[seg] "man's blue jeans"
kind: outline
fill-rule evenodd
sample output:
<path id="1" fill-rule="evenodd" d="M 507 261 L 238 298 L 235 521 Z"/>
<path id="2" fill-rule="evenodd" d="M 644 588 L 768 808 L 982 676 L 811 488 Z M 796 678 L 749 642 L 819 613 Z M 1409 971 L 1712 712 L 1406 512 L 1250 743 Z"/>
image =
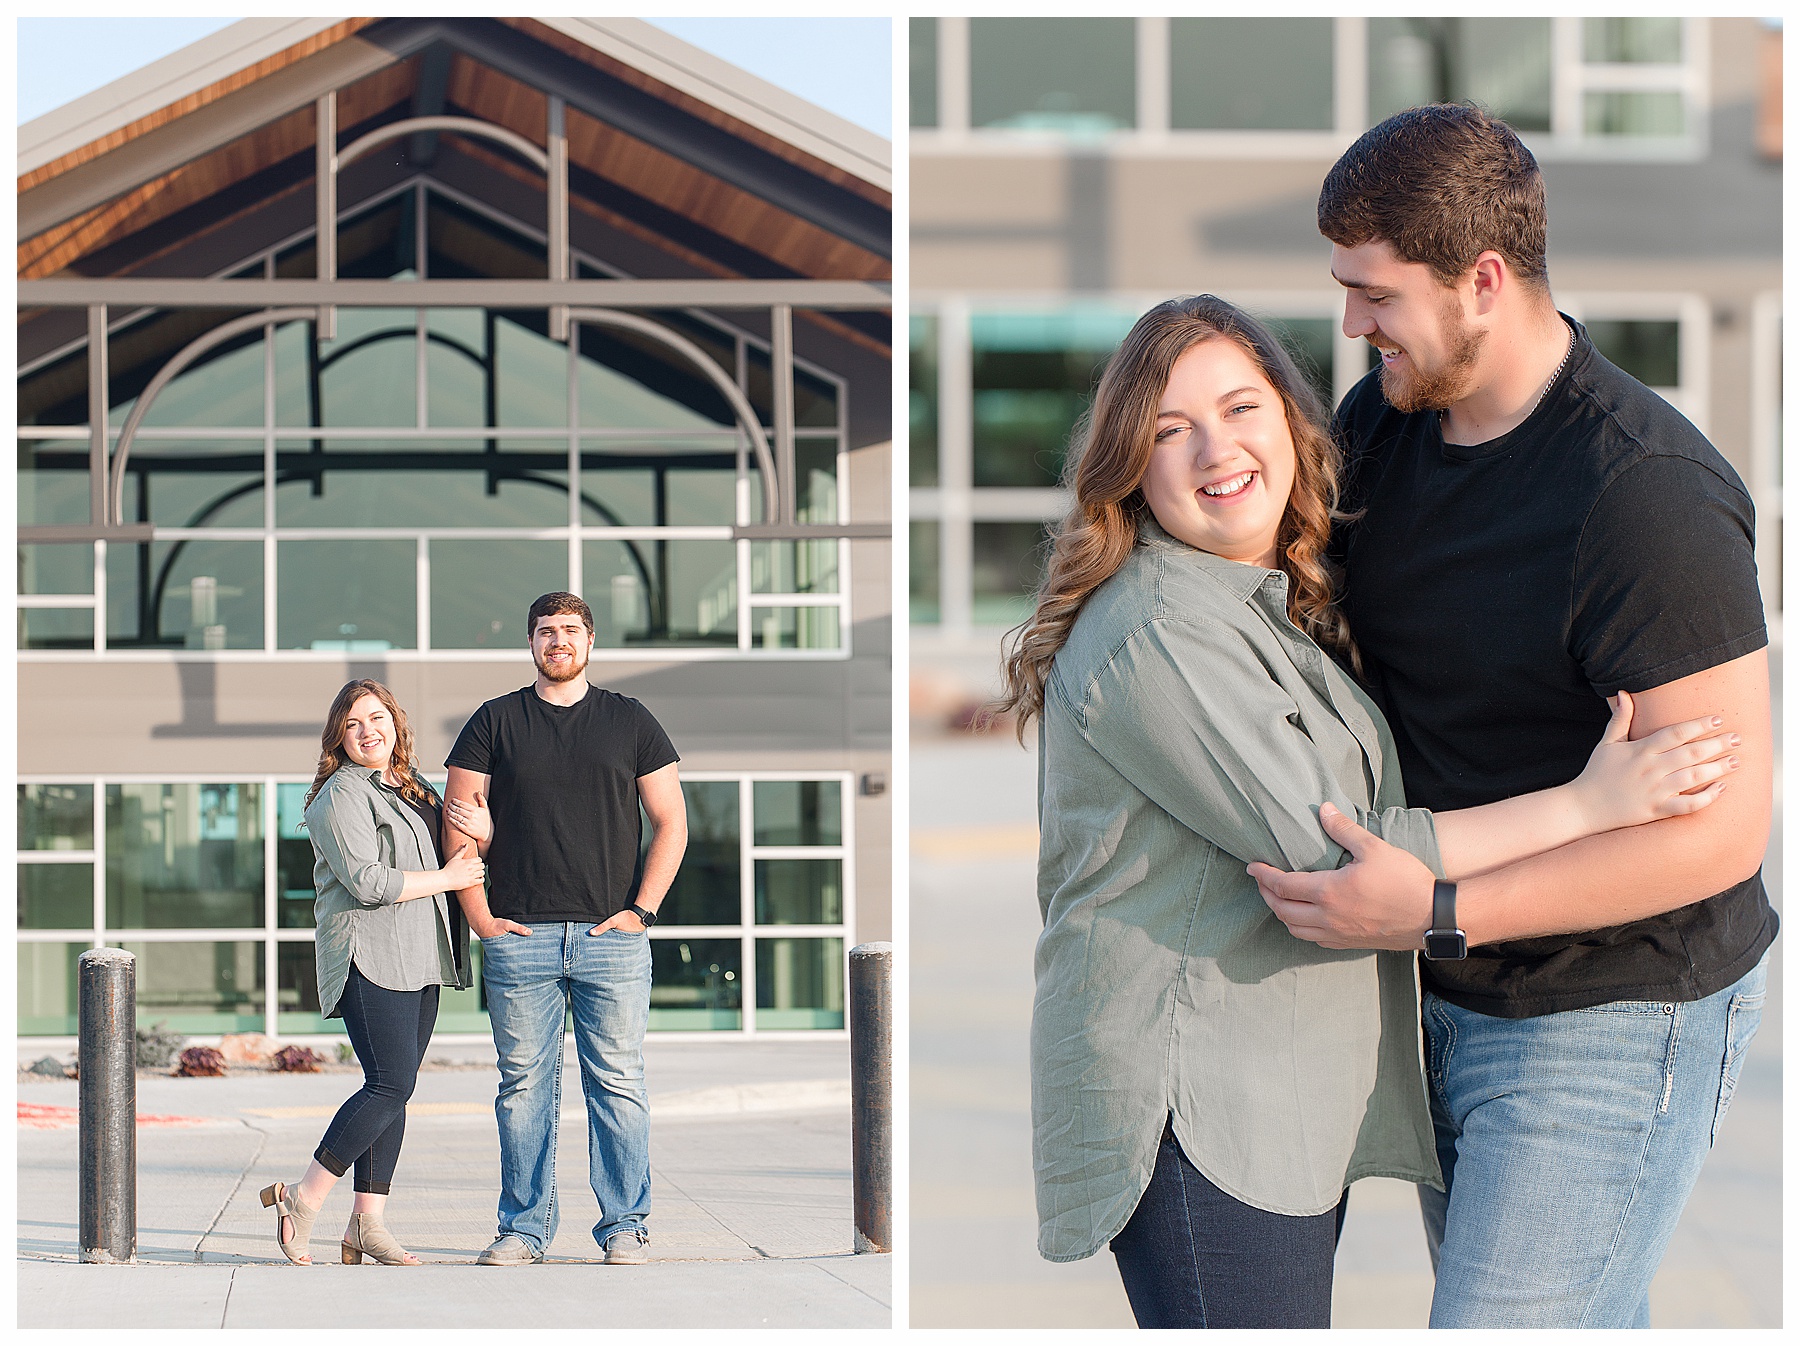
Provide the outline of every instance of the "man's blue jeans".
<path id="1" fill-rule="evenodd" d="M 1737 983 L 1697 1002 L 1621 1002 L 1527 1019 L 1500 1019 L 1468 1011 L 1428 993 L 1423 997 L 1432 1108 L 1447 1194 L 1418 1189 L 1436 1277 L 1430 1326 L 1522 1328 L 1649 1327 L 1648 1290 L 1735 1089 L 1745 1051 L 1761 1020 L 1767 957 Z"/>
<path id="2" fill-rule="evenodd" d="M 555 1165 L 566 1010 L 573 1010 L 574 1036 L 588 1116 L 590 1182 L 602 1214 L 592 1233 L 600 1245 L 621 1228 L 642 1229 L 650 1207 L 649 1125 L 642 1050 L 649 1008 L 651 953 L 645 933 L 614 930 L 590 936 L 590 923 L 534 923 L 531 935 L 504 934 L 482 940 L 483 974 L 501 1078 L 495 1108 L 500 1142 L 501 1188 L 498 1206 L 498 1233 L 517 1235 L 539 1254 L 552 1242 L 558 1223 Z"/>

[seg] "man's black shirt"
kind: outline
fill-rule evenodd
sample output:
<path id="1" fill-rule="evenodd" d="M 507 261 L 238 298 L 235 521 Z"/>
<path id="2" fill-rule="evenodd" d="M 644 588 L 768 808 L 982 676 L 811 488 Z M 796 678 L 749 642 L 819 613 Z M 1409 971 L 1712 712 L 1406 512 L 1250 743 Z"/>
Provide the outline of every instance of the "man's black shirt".
<path id="1" fill-rule="evenodd" d="M 486 855 L 491 914 L 529 924 L 534 921 L 603 922 L 635 901 L 639 879 L 640 826 L 638 778 L 680 760 L 669 739 L 649 711 L 638 700 L 592 686 L 574 706 L 546 702 L 529 686 L 482 704 L 461 731 L 446 764 L 489 775 L 488 802 L 495 831 Z"/>
<path id="2" fill-rule="evenodd" d="M 1736 473 L 1697 430 L 1662 399 L 1599 355 L 1578 324 L 1568 364 L 1524 422 L 1505 436 L 1472 447 L 1444 443 L 1437 412 L 1401 414 L 1387 404 L 1373 372 L 1346 396 L 1333 423 L 1347 460 L 1343 508 L 1363 515 L 1336 531 L 1331 549 L 1346 571 L 1343 607 L 1364 660 L 1366 683 L 1392 725 L 1410 804 L 1440 810 L 1471 807 L 1561 784 L 1580 774 L 1610 715 L 1604 697 L 1653 688 L 1756 651 L 1767 644 L 1754 560 L 1751 503 Z M 1526 1017 L 1620 1000 L 1692 1000 L 1725 988 L 1754 966 L 1774 937 L 1776 922 L 1758 875 L 1706 901 L 1637 922 L 1584 934 L 1515 941 L 1472 949 L 1465 963 L 1425 963 L 1425 986 L 1467 1009 L 1504 1017 Z"/>

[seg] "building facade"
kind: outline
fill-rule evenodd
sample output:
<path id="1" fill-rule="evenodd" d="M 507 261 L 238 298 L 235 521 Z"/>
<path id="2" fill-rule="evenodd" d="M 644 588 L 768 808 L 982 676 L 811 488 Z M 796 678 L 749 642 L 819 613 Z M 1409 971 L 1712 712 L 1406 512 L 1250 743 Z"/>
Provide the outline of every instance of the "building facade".
<path id="1" fill-rule="evenodd" d="M 913 663 L 982 696 L 997 684 L 997 637 L 1028 613 L 1048 521 L 1066 508 L 1057 480 L 1068 436 L 1106 356 L 1143 309 L 1171 295 L 1211 291 L 1270 318 L 1332 404 L 1371 367 L 1372 349 L 1341 334 L 1342 298 L 1314 220 L 1318 189 L 1332 162 L 1368 126 L 1419 102 L 1475 100 L 1517 128 L 1544 168 L 1548 191 L 1550 279 L 1560 307 L 1584 322 L 1601 351 L 1677 405 L 1731 460 L 1755 499 L 1765 602 L 1773 621 L 1780 608 L 1780 28 L 1750 19 L 948 18 L 911 21 L 911 610 Z"/>
<path id="2" fill-rule="evenodd" d="M 643 700 L 680 750 L 692 840 L 653 939 L 652 1032 L 841 1032 L 847 949 L 890 933 L 889 840 L 891 209 L 887 143 L 636 20 L 247 20 L 22 128 L 20 163 L 18 994 L 22 1036 L 75 1031 L 74 961 L 84 947 L 121 944 L 138 955 L 139 1018 L 187 1032 L 322 1033 L 312 959 L 312 852 L 300 820 L 326 706 L 346 678 L 377 677 L 396 691 L 432 777 L 475 706 L 532 680 L 524 613 L 537 593 L 566 588 L 587 598 L 598 627 L 589 680 Z M 480 985 L 444 997 L 440 1032 L 486 1032 Z"/>

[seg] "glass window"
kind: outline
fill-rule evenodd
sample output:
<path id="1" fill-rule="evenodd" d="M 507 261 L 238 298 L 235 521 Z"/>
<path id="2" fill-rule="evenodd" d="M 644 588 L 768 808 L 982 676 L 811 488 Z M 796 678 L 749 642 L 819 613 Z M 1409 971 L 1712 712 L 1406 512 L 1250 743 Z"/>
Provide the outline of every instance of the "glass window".
<path id="1" fill-rule="evenodd" d="M 315 891 L 313 877 L 315 854 L 303 825 L 305 796 L 310 788 L 310 784 L 284 783 L 277 786 L 277 923 L 280 928 L 311 928 L 315 925 L 314 913 Z"/>
<path id="2" fill-rule="evenodd" d="M 1596 320 L 1583 323 L 1591 340 L 1600 354 L 1647 386 L 1654 388 L 1677 388 L 1680 383 L 1679 351 L 1681 326 L 1674 320 Z"/>
<path id="3" fill-rule="evenodd" d="M 431 645 L 438 649 L 523 649 L 527 646 L 526 614 L 532 601 L 541 594 L 569 589 L 569 552 L 566 542 L 525 540 L 469 540 L 437 538 L 430 542 L 431 584 Z"/>
<path id="4" fill-rule="evenodd" d="M 21 1035 L 75 1035 L 78 1031 L 79 986 L 78 981 L 78 958 L 90 946 L 85 943 L 21 943 L 17 951 L 18 983 L 18 1015 L 17 1032 Z"/>
<path id="5" fill-rule="evenodd" d="M 742 921 L 738 784 L 734 781 L 682 781 L 688 824 L 688 844 L 680 869 L 659 912 L 659 924 L 736 925 Z M 643 844 L 647 851 L 652 831 L 646 822 L 643 828 Z"/>
<path id="6" fill-rule="evenodd" d="M 417 389 L 417 311 L 411 308 L 338 308 L 336 337 L 319 341 L 314 323 L 295 323 L 282 328 L 276 344 L 276 416 L 278 425 L 294 427 L 415 427 L 418 422 Z"/>
<path id="7" fill-rule="evenodd" d="M 317 984 L 316 947 L 312 941 L 300 942 L 280 942 L 277 946 L 277 1010 L 281 1017 L 280 1032 L 287 1033 L 309 1031 L 302 1024 L 318 1023 L 312 1031 L 331 1031 L 333 1025 L 322 1017 Z"/>
<path id="8" fill-rule="evenodd" d="M 417 545 L 410 539 L 388 540 L 279 541 L 278 545 L 278 611 L 277 642 L 278 648 L 371 651 L 394 648 L 417 648 Z"/>
<path id="9" fill-rule="evenodd" d="M 545 313 L 528 311 L 436 310 L 425 311 L 427 338 L 427 422 L 433 426 L 562 427 L 568 423 L 568 353 L 566 347 L 548 339 Z"/>
<path id="10" fill-rule="evenodd" d="M 253 783 L 217 784 L 115 784 L 106 786 L 106 908 L 109 929 L 152 929 L 261 926 L 263 922 L 263 864 L 261 786 Z"/>
<path id="11" fill-rule="evenodd" d="M 74 351 L 39 367 L 18 379 L 18 425 L 85 425 L 89 422 L 88 393 L 88 353 L 84 342 Z"/>
<path id="12" fill-rule="evenodd" d="M 278 440 L 277 522 L 280 527 L 554 527 L 568 524 L 566 442 L 560 441 L 493 439 L 439 440 Z"/>
<path id="13" fill-rule="evenodd" d="M 759 846 L 836 846 L 842 844 L 842 787 L 837 780 L 819 781 L 758 781 L 753 784 L 753 802 L 755 821 L 755 844 Z"/>
<path id="14" fill-rule="evenodd" d="M 1040 313 L 988 313 L 972 315 L 971 328 L 973 351 L 973 484 L 979 487 L 1043 487 L 1057 484 L 1073 427 L 1087 406 L 1103 365 L 1133 324 L 1133 315 L 1117 310 L 1084 308 Z"/>
<path id="15" fill-rule="evenodd" d="M 935 127 L 938 123 L 937 63 L 937 20 L 932 18 L 912 18 L 909 22 L 909 58 L 910 70 L 909 93 L 910 125 L 914 127 Z"/>
<path id="16" fill-rule="evenodd" d="M 806 607 L 798 608 L 756 607 L 751 614 L 751 646 L 758 649 L 837 649 L 841 647 L 839 613 L 837 607 Z"/>
<path id="17" fill-rule="evenodd" d="M 21 609 L 18 613 L 18 649 L 90 649 L 94 647 L 95 618 L 93 608 L 76 609 Z"/>
<path id="18" fill-rule="evenodd" d="M 94 845 L 93 786 L 84 784 L 21 784 L 18 788 L 18 846 L 19 850 L 90 851 Z"/>
<path id="19" fill-rule="evenodd" d="M 939 484 L 938 397 L 937 351 L 938 347 L 938 318 L 928 315 L 913 315 L 910 321 L 909 397 L 909 484 L 913 486 L 934 486 Z"/>
<path id="20" fill-rule="evenodd" d="M 165 527 L 262 527 L 264 520 L 264 450 L 262 440 L 198 440 L 186 442 L 138 438 L 133 442 L 126 466 L 122 505 L 126 519 L 149 521 Z"/>
<path id="21" fill-rule="evenodd" d="M 835 593 L 839 591 L 837 543 L 832 539 L 800 541 L 756 541 L 751 544 L 751 587 L 753 593 Z"/>
<path id="22" fill-rule="evenodd" d="M 1683 95 L 1673 91 L 1589 90 L 1584 95 L 1584 133 L 1593 136 L 1648 136 L 1667 137 L 1680 136 L 1687 130 Z"/>
<path id="23" fill-rule="evenodd" d="M 973 620 L 977 625 L 1014 625 L 1029 617 L 1045 559 L 1048 536 L 1045 525 L 1032 521 L 977 521 L 973 526 L 972 594 Z"/>
<path id="24" fill-rule="evenodd" d="M 587 427 L 689 430 L 735 426 L 738 419 L 726 397 L 707 376 L 662 342 L 632 331 L 578 323 L 577 395 L 580 424 Z M 729 379 L 736 367 L 735 345 L 708 329 L 709 336 L 684 324 L 681 334 L 701 345 Z"/>
<path id="25" fill-rule="evenodd" d="M 195 942 L 124 943 L 122 947 L 135 955 L 138 1020 L 140 1025 L 164 1021 L 177 1033 L 217 1033 L 261 1030 L 264 1026 L 264 969 L 262 944 L 255 942 Z"/>
<path id="26" fill-rule="evenodd" d="M 832 522 L 837 520 L 837 469 L 838 441 L 835 435 L 829 437 L 795 436 L 796 514 L 799 522 Z M 760 489 L 755 497 L 758 510 L 761 504 Z"/>
<path id="27" fill-rule="evenodd" d="M 914 520 L 909 523 L 909 549 L 910 621 L 915 624 L 935 624 L 941 621 L 941 588 L 940 523 L 935 520 Z"/>
<path id="28" fill-rule="evenodd" d="M 794 425 L 803 428 L 835 427 L 838 423 L 836 386 L 800 368 L 794 368 Z M 746 395 L 765 428 L 773 426 L 772 367 L 770 354 L 760 346 L 748 345 L 746 349 Z"/>
<path id="29" fill-rule="evenodd" d="M 742 1027 L 741 944 L 738 939 L 658 939 L 650 942 L 653 962 L 649 1024 L 651 1029 L 700 1030 L 730 1030 Z"/>
<path id="30" fill-rule="evenodd" d="M 1552 87 L 1549 19 L 1498 18 L 1407 18 L 1368 20 L 1369 112 L 1371 125 L 1407 108 L 1433 102 L 1474 101 L 1519 131 L 1548 131 L 1551 127 Z"/>
<path id="31" fill-rule="evenodd" d="M 735 544 L 727 540 L 606 539 L 583 543 L 583 592 L 594 613 L 597 645 L 604 648 L 647 646 L 716 645 L 734 646 L 737 642 L 737 589 Z"/>
<path id="32" fill-rule="evenodd" d="M 487 1035 L 492 1028 L 486 1016 L 485 993 L 481 975 L 482 953 L 480 941 L 472 936 L 469 941 L 471 985 L 461 990 L 441 988 L 436 1032 L 476 1032 Z M 334 1031 L 341 1020 L 321 1021 L 327 1031 Z"/>
<path id="33" fill-rule="evenodd" d="M 756 1024 L 759 1029 L 830 1029 L 844 1026 L 843 968 L 842 938 L 788 938 L 756 940 L 757 1007 Z"/>
<path id="34" fill-rule="evenodd" d="M 1333 372 L 1335 355 L 1335 321 L 1327 318 L 1272 318 L 1262 317 L 1298 365 L 1302 374 L 1328 411 L 1334 406 Z"/>
<path id="35" fill-rule="evenodd" d="M 607 527 L 728 525 L 736 522 L 737 450 L 735 436 L 669 440 L 585 440 L 582 446 L 582 523 Z"/>
<path id="36" fill-rule="evenodd" d="M 1583 61 L 1596 64 L 1676 64 L 1682 61 L 1682 21 L 1678 18 L 1585 18 L 1583 22 Z"/>
<path id="37" fill-rule="evenodd" d="M 264 644 L 263 545 L 256 542 L 184 541 L 110 545 L 107 551 L 107 613 L 109 646 L 126 648 L 261 649 Z"/>
<path id="38" fill-rule="evenodd" d="M 1135 21 L 1129 18 L 1035 18 L 976 18 L 969 20 L 972 126 L 1012 127 L 1080 132 L 1105 131 L 1136 126 Z"/>
<path id="39" fill-rule="evenodd" d="M 1334 24 L 1330 18 L 1173 18 L 1170 22 L 1170 126 L 1176 129 L 1256 129 L 1331 130 L 1334 126 Z"/>
<path id="40" fill-rule="evenodd" d="M 92 543 L 50 544 L 20 543 L 18 547 L 18 592 L 23 595 L 91 595 L 94 591 L 94 551 Z"/>
<path id="41" fill-rule="evenodd" d="M 265 423 L 263 331 L 258 327 L 204 353 L 163 388 L 141 424 L 147 427 L 260 427 Z M 160 312 L 112 333 L 108 345 L 110 424 L 121 427 L 146 386 L 188 344 L 243 314 L 239 309 L 184 309 Z"/>
<path id="42" fill-rule="evenodd" d="M 835 924 L 843 919 L 842 882 L 842 860 L 834 858 L 824 859 L 759 859 L 755 861 L 755 914 L 758 925 L 806 925 Z"/>
<path id="43" fill-rule="evenodd" d="M 22 525 L 85 523 L 90 522 L 89 447 L 86 442 L 21 439 L 19 446 L 18 503 L 18 522 Z"/>
<path id="44" fill-rule="evenodd" d="M 18 864 L 18 929 L 92 929 L 94 921 L 94 868 L 93 864 Z"/>

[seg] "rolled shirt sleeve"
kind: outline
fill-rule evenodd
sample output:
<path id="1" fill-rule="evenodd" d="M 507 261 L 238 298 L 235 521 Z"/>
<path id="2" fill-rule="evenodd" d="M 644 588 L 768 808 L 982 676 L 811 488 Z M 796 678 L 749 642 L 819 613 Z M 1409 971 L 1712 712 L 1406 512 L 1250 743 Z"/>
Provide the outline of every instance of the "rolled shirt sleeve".
<path id="1" fill-rule="evenodd" d="M 388 906 L 397 901 L 404 884 L 404 871 L 383 862 L 379 834 L 372 811 L 364 801 L 329 787 L 321 791 L 306 812 L 307 829 L 316 852 L 355 901 L 366 907 Z"/>
<path id="2" fill-rule="evenodd" d="M 1099 672 L 1074 710 L 1091 745 L 1165 812 L 1218 848 L 1244 862 L 1260 861 L 1290 872 L 1337 868 L 1351 857 L 1322 831 L 1317 810 L 1327 799 L 1365 828 L 1417 857 L 1441 877 L 1443 868 L 1429 811 L 1396 805 L 1377 809 L 1366 778 L 1346 781 L 1315 743 L 1298 703 L 1260 653 L 1239 632 L 1208 621 L 1159 618 L 1137 629 Z"/>

